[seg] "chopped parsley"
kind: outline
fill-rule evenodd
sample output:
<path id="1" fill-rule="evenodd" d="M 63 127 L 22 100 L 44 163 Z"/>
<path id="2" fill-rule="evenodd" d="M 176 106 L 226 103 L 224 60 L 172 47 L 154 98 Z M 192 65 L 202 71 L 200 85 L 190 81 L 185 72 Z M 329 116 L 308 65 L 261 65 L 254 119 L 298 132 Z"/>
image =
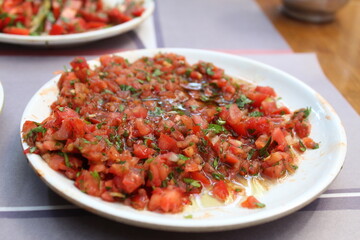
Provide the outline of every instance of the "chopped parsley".
<path id="1" fill-rule="evenodd" d="M 28 138 L 33 137 L 35 133 L 40 133 L 44 134 L 47 130 L 47 129 L 40 125 L 40 126 L 34 128 L 30 130 L 27 134 L 25 138 L 27 139 Z"/>
<path id="2" fill-rule="evenodd" d="M 120 112 L 123 112 L 125 110 L 125 106 L 122 104 L 120 104 L 118 108 Z"/>
<path id="3" fill-rule="evenodd" d="M 302 141 L 300 139 L 299 141 L 299 149 L 303 152 L 305 152 L 307 148 L 306 147 Z"/>
<path id="4" fill-rule="evenodd" d="M 97 129 L 101 129 L 104 124 L 106 124 L 106 122 L 100 122 L 102 123 L 98 123 L 96 126 Z"/>
<path id="5" fill-rule="evenodd" d="M 266 205 L 262 203 L 258 202 L 255 203 L 255 204 L 257 208 L 264 208 Z"/>
<path id="6" fill-rule="evenodd" d="M 104 89 L 102 93 L 105 94 L 110 94 L 114 95 L 115 94 L 111 91 L 107 89 Z"/>
<path id="7" fill-rule="evenodd" d="M 312 110 L 312 108 L 311 107 L 307 107 L 303 112 L 304 113 L 304 117 L 307 118 L 308 118 Z"/>
<path id="8" fill-rule="evenodd" d="M 214 124 L 209 124 L 207 128 L 208 129 L 205 129 L 203 130 L 205 134 L 209 133 L 210 132 L 214 132 L 212 133 L 218 134 L 222 132 L 225 132 L 226 130 L 222 125 Z"/>
<path id="9" fill-rule="evenodd" d="M 37 149 L 37 147 L 33 146 L 35 147 L 32 147 L 29 149 L 30 153 L 34 153 Z"/>
<path id="10" fill-rule="evenodd" d="M 159 107 L 154 107 L 156 108 L 152 111 L 150 111 L 150 115 L 156 116 L 160 116 L 166 112 L 163 110 L 163 109 Z"/>
<path id="11" fill-rule="evenodd" d="M 249 113 L 249 116 L 252 117 L 262 117 L 263 115 L 263 113 L 258 111 L 256 111 Z"/>
<path id="12" fill-rule="evenodd" d="M 216 157 L 213 162 L 212 165 L 216 170 L 219 164 L 219 159 L 220 158 Z"/>
<path id="13" fill-rule="evenodd" d="M 216 124 L 222 125 L 226 124 L 226 121 L 221 119 L 220 117 L 216 122 L 218 123 Z"/>
<path id="14" fill-rule="evenodd" d="M 270 137 L 263 148 L 260 149 L 259 152 L 260 157 L 265 157 L 269 156 L 269 152 L 267 150 L 271 143 L 272 139 L 272 137 Z"/>
<path id="15" fill-rule="evenodd" d="M 129 92 L 134 93 L 138 90 L 133 87 L 129 85 L 123 84 L 121 84 L 120 87 L 121 90 L 124 91 L 131 91 Z"/>
<path id="16" fill-rule="evenodd" d="M 315 143 L 315 144 L 312 149 L 318 149 L 319 147 L 319 143 Z"/>
<path id="17" fill-rule="evenodd" d="M 214 74 L 212 67 L 208 67 L 207 69 L 206 67 L 206 73 L 211 76 L 215 75 Z"/>
<path id="18" fill-rule="evenodd" d="M 217 173 L 213 172 L 212 175 L 216 180 L 222 180 L 226 177 L 222 174 L 220 173 Z"/>
<path id="19" fill-rule="evenodd" d="M 201 185 L 200 181 L 189 178 L 183 178 L 183 181 L 188 184 L 194 187 L 201 187 Z"/>
<path id="20" fill-rule="evenodd" d="M 244 95 L 243 94 L 237 99 L 235 100 L 237 101 L 235 101 L 237 105 L 239 108 L 243 108 L 248 104 L 252 103 L 253 101 L 248 98 Z"/>
<path id="21" fill-rule="evenodd" d="M 190 159 L 190 158 L 185 156 L 182 154 L 177 154 L 178 158 L 181 160 L 186 161 Z"/>
<path id="22" fill-rule="evenodd" d="M 152 75 L 155 77 L 161 76 L 163 73 L 160 69 L 155 69 Z"/>
<path id="23" fill-rule="evenodd" d="M 253 155 L 256 151 L 255 149 L 251 149 L 248 153 L 247 158 L 247 160 L 251 160 Z"/>
<path id="24" fill-rule="evenodd" d="M 207 96 L 203 94 L 200 96 L 201 101 L 205 102 L 210 101 L 210 98 Z"/>
<path id="25" fill-rule="evenodd" d="M 92 174 L 90 175 L 98 181 L 102 180 L 101 179 L 99 173 L 97 171 L 93 171 L 89 173 Z"/>

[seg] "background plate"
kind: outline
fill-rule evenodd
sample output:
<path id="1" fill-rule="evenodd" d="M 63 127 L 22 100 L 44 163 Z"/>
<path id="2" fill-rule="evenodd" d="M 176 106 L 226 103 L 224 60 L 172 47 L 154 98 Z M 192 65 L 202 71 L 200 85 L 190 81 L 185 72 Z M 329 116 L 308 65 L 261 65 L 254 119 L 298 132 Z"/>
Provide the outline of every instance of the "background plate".
<path id="1" fill-rule="evenodd" d="M 316 142 L 320 142 L 320 148 L 315 151 L 306 151 L 302 158 L 297 172 L 280 183 L 276 185 L 259 197 L 260 201 L 266 204 L 266 208 L 251 210 L 232 205 L 202 209 L 189 209 L 183 213 L 177 214 L 162 214 L 146 211 L 139 211 L 119 203 L 110 203 L 83 193 L 74 186 L 73 182 L 49 167 L 37 154 L 27 154 L 30 164 L 44 181 L 55 191 L 68 200 L 89 211 L 114 220 L 138 226 L 164 230 L 187 231 L 216 231 L 246 227 L 270 221 L 289 214 L 303 207 L 318 197 L 336 177 L 342 167 L 346 152 L 346 138 L 344 129 L 339 118 L 331 106 L 316 92 L 299 80 L 277 69 L 249 59 L 232 55 L 202 50 L 188 49 L 155 49 L 151 50 L 138 50 L 118 53 L 118 55 L 125 57 L 131 62 L 143 56 L 153 56 L 159 52 L 172 52 L 186 56 L 189 63 L 194 63 L 200 60 L 211 62 L 224 69 L 226 73 L 234 77 L 243 79 L 261 85 L 272 86 L 286 105 L 292 110 L 304 107 L 312 107 L 310 118 L 312 129 L 311 136 Z M 59 75 L 44 85 L 33 97 L 27 105 L 22 118 L 21 125 L 27 120 L 42 121 L 50 114 L 50 104 L 56 99 L 58 91 L 56 85 Z M 187 219 L 183 217 L 190 214 L 194 215 L 192 219 Z M 23 141 L 24 149 L 28 147 Z M 95 60 L 90 64 L 98 64 Z"/>
<path id="2" fill-rule="evenodd" d="M 76 45 L 107 38 L 124 33 L 131 30 L 135 28 L 148 18 L 153 13 L 155 6 L 153 0 L 144 0 L 144 4 L 145 10 L 141 16 L 133 19 L 129 21 L 115 26 L 103 29 L 81 33 L 73 34 L 50 36 L 26 36 L 0 33 L 0 42 L 23 45 L 36 46 L 55 46 Z M 104 1 L 112 5 L 119 0 L 106 0 Z"/>

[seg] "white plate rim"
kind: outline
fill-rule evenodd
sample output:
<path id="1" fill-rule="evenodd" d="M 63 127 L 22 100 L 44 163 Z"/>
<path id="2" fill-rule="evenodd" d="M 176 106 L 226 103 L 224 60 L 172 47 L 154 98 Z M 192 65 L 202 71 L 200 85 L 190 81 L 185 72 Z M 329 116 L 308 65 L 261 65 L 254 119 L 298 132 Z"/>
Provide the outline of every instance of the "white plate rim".
<path id="1" fill-rule="evenodd" d="M 8 43 L 13 44 L 33 46 L 58 46 L 75 45 L 90 42 L 107 38 L 127 32 L 135 28 L 151 16 L 154 11 L 155 7 L 154 0 L 144 0 L 144 4 L 145 10 L 141 16 L 124 23 L 107 28 L 81 33 L 63 35 L 33 36 L 28 36 L 0 33 L 0 42 Z"/>
<path id="2" fill-rule="evenodd" d="M 5 96 L 4 95 L 4 89 L 2 84 L 0 80 L 0 113 L 1 113 L 3 109 Z"/>
<path id="3" fill-rule="evenodd" d="M 244 219 L 224 219 L 220 222 L 215 219 L 176 219 L 176 221 L 171 221 L 167 218 L 155 217 L 141 214 L 141 211 L 133 212 L 124 214 L 120 213 L 114 213 L 112 208 L 108 206 L 102 206 L 101 210 L 93 205 L 102 203 L 103 201 L 82 193 L 77 189 L 78 194 L 72 190 L 70 195 L 67 188 L 63 186 L 55 186 L 52 177 L 57 177 L 61 176 L 65 181 L 64 177 L 50 168 L 38 155 L 32 154 L 27 154 L 30 164 L 46 184 L 68 200 L 93 213 L 121 222 L 142 227 L 165 230 L 201 232 L 217 231 L 235 229 L 251 226 L 267 222 L 283 217 L 300 209 L 316 199 L 333 181 L 341 170 L 345 159 L 347 142 L 345 131 L 340 119 L 330 104 L 315 91 L 307 85 L 294 77 L 282 71 L 268 65 L 246 58 L 234 55 L 206 50 L 173 48 L 162 48 L 158 49 L 149 49 L 137 50 L 115 53 L 123 56 L 135 54 L 139 57 L 146 55 L 150 56 L 158 52 L 174 52 L 185 56 L 190 53 L 197 54 L 202 56 L 208 54 L 233 59 L 234 61 L 245 62 L 268 71 L 274 72 L 294 82 L 316 96 L 326 109 L 331 118 L 338 126 L 337 131 L 339 137 L 339 141 L 342 145 L 336 153 L 337 163 L 332 167 L 332 171 L 323 179 L 321 184 L 315 185 L 300 198 L 293 199 L 291 203 L 274 209 L 269 209 L 263 214 L 259 212 Z M 22 117 L 20 129 L 25 119 L 30 103 L 42 89 L 52 85 L 57 76 L 44 85 L 32 98 L 26 108 Z M 82 194 L 82 201 L 75 198 L 79 196 L 78 192 Z M 28 146 L 22 141 L 24 149 Z"/>

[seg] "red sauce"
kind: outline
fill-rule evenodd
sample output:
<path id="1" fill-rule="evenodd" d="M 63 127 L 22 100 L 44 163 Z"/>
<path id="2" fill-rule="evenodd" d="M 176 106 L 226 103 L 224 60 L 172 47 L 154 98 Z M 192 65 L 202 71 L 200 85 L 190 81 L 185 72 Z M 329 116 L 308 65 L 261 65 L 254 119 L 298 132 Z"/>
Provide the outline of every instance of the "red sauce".
<path id="1" fill-rule="evenodd" d="M 256 177 L 270 179 L 277 179 L 294 172 L 298 166 L 295 152 L 301 153 L 308 149 L 314 149 L 319 146 L 310 138 L 309 108 L 291 112 L 287 107 L 279 105 L 277 95 L 271 87 L 256 86 L 236 80 L 229 76 L 221 69 L 208 62 L 200 62 L 191 66 L 183 56 L 168 53 L 156 55 L 154 58 L 144 57 L 132 63 L 119 56 L 100 56 L 101 66 L 90 69 L 85 59 L 80 57 L 76 58 L 71 62 L 72 70 L 62 74 L 58 84 L 60 91 L 57 101 L 53 103 L 51 115 L 41 123 L 26 121 L 23 127 L 23 136 L 30 147 L 24 152 L 40 154 L 50 167 L 65 174 L 68 178 L 73 179 L 80 190 L 88 194 L 100 197 L 106 201 L 120 201 L 137 209 L 147 209 L 151 211 L 176 213 L 182 211 L 185 205 L 190 203 L 189 196 L 201 192 L 203 188 L 208 188 L 212 195 L 220 201 L 225 201 L 239 192 L 232 182 L 241 177 Z M 251 198 L 242 205 L 249 208 L 264 206 Z"/>

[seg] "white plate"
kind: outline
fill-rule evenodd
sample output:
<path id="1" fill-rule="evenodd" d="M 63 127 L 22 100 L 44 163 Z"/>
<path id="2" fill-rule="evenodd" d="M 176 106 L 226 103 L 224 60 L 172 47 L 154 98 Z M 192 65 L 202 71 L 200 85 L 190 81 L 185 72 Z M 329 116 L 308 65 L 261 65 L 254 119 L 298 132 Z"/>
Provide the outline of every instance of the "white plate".
<path id="1" fill-rule="evenodd" d="M 83 193 L 75 187 L 73 181 L 69 180 L 61 174 L 51 169 L 38 155 L 32 154 L 27 155 L 31 165 L 42 179 L 54 190 L 68 200 L 92 212 L 111 219 L 138 226 L 165 230 L 188 231 L 214 231 L 247 227 L 277 219 L 293 212 L 305 206 L 318 197 L 336 177 L 342 167 L 346 152 L 346 139 L 345 132 L 339 118 L 331 106 L 317 93 L 304 83 L 288 74 L 274 68 L 252 60 L 232 55 L 202 50 L 186 49 L 155 49 L 124 52 L 118 54 L 132 61 L 142 56 L 152 56 L 159 52 L 173 52 L 185 56 L 191 64 L 201 60 L 212 62 L 217 66 L 224 68 L 227 74 L 263 85 L 274 87 L 276 91 L 290 109 L 294 110 L 304 107 L 312 107 L 310 118 L 312 129 L 311 137 L 320 143 L 320 149 L 306 151 L 296 173 L 280 184 L 276 185 L 259 197 L 260 201 L 266 204 L 264 209 L 249 210 L 233 205 L 222 207 L 217 207 L 195 210 L 173 215 L 169 214 L 162 214 L 146 211 L 139 211 L 119 203 L 110 203 Z M 50 111 L 49 106 L 56 98 L 57 92 L 56 88 L 57 76 L 46 84 L 35 94 L 26 107 L 22 118 L 21 125 L 26 120 L 41 121 L 49 115 Z M 183 217 L 192 213 L 193 219 L 187 219 Z M 23 144 L 24 149 L 28 147 L 26 143 Z"/>
<path id="2" fill-rule="evenodd" d="M 36 46 L 57 46 L 74 45 L 81 44 L 107 38 L 124 33 L 131 30 L 135 28 L 149 17 L 153 13 L 155 6 L 153 0 L 144 0 L 144 6 L 145 10 L 141 16 L 133 19 L 129 21 L 115 26 L 103 29 L 80 33 L 64 35 L 48 36 L 26 36 L 10 34 L 0 33 L 0 42 L 23 45 Z M 104 1 L 112 5 L 118 0 L 106 0 Z"/>
<path id="3" fill-rule="evenodd" d="M 0 113 L 1 113 L 3 108 L 4 102 L 4 90 L 2 85 L 0 81 Z"/>

